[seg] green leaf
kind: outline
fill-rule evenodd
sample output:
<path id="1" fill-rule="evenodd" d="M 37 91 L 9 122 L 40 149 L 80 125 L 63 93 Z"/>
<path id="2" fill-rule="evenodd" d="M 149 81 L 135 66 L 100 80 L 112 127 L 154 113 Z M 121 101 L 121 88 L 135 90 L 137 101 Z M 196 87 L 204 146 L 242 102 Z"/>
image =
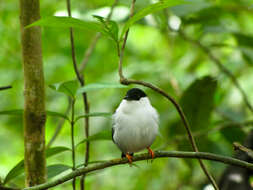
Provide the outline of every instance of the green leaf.
<path id="1" fill-rule="evenodd" d="M 234 127 L 227 127 L 220 130 L 221 133 L 229 143 L 232 143 L 236 141 L 237 142 L 241 142 L 241 143 L 245 140 L 246 136 L 246 133 L 240 128 L 236 126 L 232 126 Z"/>
<path id="2" fill-rule="evenodd" d="M 175 6 L 181 4 L 186 3 L 186 1 L 179 0 L 175 1 L 167 0 L 166 1 L 162 1 L 154 4 L 152 4 L 144 8 L 138 12 L 126 22 L 121 33 L 121 38 L 123 38 L 123 36 L 130 27 L 132 25 L 136 22 L 148 15 L 169 7 Z"/>
<path id="3" fill-rule="evenodd" d="M 92 16 L 97 19 L 104 27 L 105 34 L 106 32 L 111 38 L 112 39 L 117 43 L 118 41 L 118 33 L 119 29 L 117 24 L 116 22 L 111 20 L 107 21 L 106 20 L 105 18 L 100 16 L 94 15 Z"/>
<path id="4" fill-rule="evenodd" d="M 22 174 L 24 171 L 24 160 L 22 160 L 16 164 L 8 173 L 5 178 L 3 184 L 5 184 L 9 182 L 11 180 Z"/>
<path id="5" fill-rule="evenodd" d="M 75 98 L 76 93 L 79 85 L 77 81 L 75 80 L 71 80 L 73 81 L 69 81 L 53 84 L 48 86 L 51 88 L 52 88 L 52 89 L 65 94 L 70 97 Z"/>
<path id="6" fill-rule="evenodd" d="M 78 116 L 75 120 L 75 122 L 82 118 L 89 117 L 111 117 L 112 115 L 112 113 L 104 112 L 94 112 L 96 113 L 91 113 L 83 115 Z"/>
<path id="7" fill-rule="evenodd" d="M 114 88 L 127 88 L 127 86 L 116 83 L 92 83 L 94 84 L 89 84 L 85 86 L 80 88 L 77 90 L 77 94 L 81 94 L 83 93 L 92 91 L 101 89 Z"/>
<path id="8" fill-rule="evenodd" d="M 50 116 L 55 117 L 59 117 L 67 120 L 70 121 L 68 117 L 68 116 L 65 115 L 61 113 L 57 112 L 50 111 L 46 111 L 47 115 Z"/>
<path id="9" fill-rule="evenodd" d="M 83 143 L 88 142 L 86 141 L 91 141 L 106 140 L 111 140 L 112 138 L 112 131 L 110 130 L 104 130 L 102 131 L 90 136 L 90 137 L 83 140 L 79 142 L 76 146 L 76 147 Z"/>
<path id="10" fill-rule="evenodd" d="M 16 109 L 14 110 L 10 110 L 0 111 L 0 115 L 23 115 L 23 110 L 21 109 Z"/>
<path id="11" fill-rule="evenodd" d="M 209 76 L 200 79 L 198 79 L 191 84 L 184 92 L 180 101 L 180 104 L 189 122 L 191 127 L 194 131 L 207 128 L 209 126 L 209 122 L 213 108 L 214 108 L 214 97 L 217 86 L 217 81 L 213 78 Z"/>
<path id="12" fill-rule="evenodd" d="M 47 166 L 47 173 L 48 179 L 52 178 L 58 175 L 67 170 L 71 169 L 73 168 L 67 165 L 60 164 L 56 164 L 54 165 Z"/>
<path id="13" fill-rule="evenodd" d="M 47 149 L 46 150 L 46 157 L 48 158 L 54 155 L 58 154 L 62 152 L 69 151 L 71 151 L 71 149 L 67 147 L 59 146 L 58 147 L 54 147 Z"/>
<path id="14" fill-rule="evenodd" d="M 42 18 L 39 20 L 25 27 L 28 28 L 29 28 L 33 26 L 41 26 L 54 27 L 58 27 L 71 28 L 69 27 L 75 28 L 100 32 L 105 35 L 108 35 L 104 30 L 102 25 L 100 23 L 84 21 L 79 19 L 68 17 L 64 17 L 52 16 L 50 17 Z"/>
<path id="15" fill-rule="evenodd" d="M 9 171 L 4 180 L 4 184 L 5 184 L 12 180 L 23 173 L 24 171 L 24 160 L 22 160 L 19 162 Z M 52 156 L 60 153 L 66 151 L 70 151 L 72 150 L 66 147 L 53 147 L 46 150 L 46 157 L 48 158 Z"/>
<path id="16" fill-rule="evenodd" d="M 241 33 L 233 32 L 235 33 L 232 33 L 235 38 L 236 39 L 239 46 L 244 46 L 252 48 L 253 44 L 253 36 L 249 35 L 248 35 Z"/>

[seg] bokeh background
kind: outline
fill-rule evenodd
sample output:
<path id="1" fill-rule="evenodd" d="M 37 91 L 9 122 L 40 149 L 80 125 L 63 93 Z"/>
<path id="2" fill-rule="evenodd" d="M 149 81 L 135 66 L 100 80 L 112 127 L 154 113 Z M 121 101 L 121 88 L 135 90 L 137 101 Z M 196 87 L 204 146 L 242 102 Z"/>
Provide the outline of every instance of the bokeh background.
<path id="1" fill-rule="evenodd" d="M 204 45 L 235 76 L 253 105 L 253 6 L 251 0 L 194 0 L 187 4 L 173 7 L 167 10 L 167 18 L 162 11 L 146 17 L 131 27 L 124 58 L 124 72 L 125 76 L 150 82 L 162 88 L 180 102 L 190 123 L 200 150 L 230 156 L 234 154 L 232 143 L 236 141 L 243 143 L 252 126 L 228 126 L 232 122 L 242 123 L 251 119 L 252 114 L 244 103 L 241 95 L 228 76 L 220 70 L 207 53 L 190 41 L 183 38 L 177 31 L 182 31 L 188 38 L 196 40 Z M 154 160 L 152 163 L 143 161 L 131 167 L 127 165 L 116 166 L 92 173 L 87 178 L 87 189 L 115 190 L 120 189 L 145 189 L 149 190 L 160 189 L 171 189 L 190 190 L 203 189 L 208 182 L 196 160 L 170 158 Z M 17 0 L 0 1 L 0 40 L 1 44 L 0 59 L 0 86 L 12 85 L 13 89 L 0 92 L 0 111 L 23 108 L 23 78 L 21 52 L 19 13 L 19 4 Z M 46 86 L 46 106 L 48 110 L 64 113 L 68 105 L 68 100 L 66 96 L 51 89 L 47 85 L 75 79 L 71 56 L 69 30 L 65 28 L 49 27 L 42 27 L 44 69 Z M 184 128 L 176 111 L 172 104 L 158 94 L 143 87 L 160 115 L 160 134 L 152 148 L 159 150 L 191 150 Z M 23 159 L 24 150 L 23 143 L 23 125 L 22 116 L 0 115 L 0 151 L 0 179 L 4 179 L 10 169 Z M 117 73 L 118 59 L 115 45 L 109 38 L 101 37 L 98 42 L 84 72 L 87 84 L 99 82 L 117 83 L 119 78 Z M 128 89 L 106 89 L 88 93 L 91 112 L 113 112 Z M 98 15 L 106 17 L 114 0 L 88 0 L 82 1 L 72 0 L 72 15 L 77 18 L 87 20 L 94 20 L 92 15 Z M 120 157 L 120 152 L 111 140 L 91 142 L 91 161 L 106 160 Z M 77 59 L 78 65 L 83 59 L 86 51 L 96 34 L 92 31 L 74 29 Z M 66 15 L 66 1 L 41 0 L 41 16 L 46 17 L 55 15 L 62 16 Z M 114 11 L 112 18 L 121 28 L 128 17 L 131 0 L 120 0 Z M 111 128 L 111 118 L 91 118 L 90 129 L 91 135 Z M 70 125 L 66 122 L 52 146 L 62 146 L 71 147 L 70 140 Z M 48 165 L 57 164 L 71 165 L 71 153 L 67 151 L 46 159 Z M 218 181 L 226 166 L 220 163 L 205 161 L 210 171 Z M 60 119 L 52 117 L 48 117 L 46 125 L 46 142 L 50 140 Z M 75 139 L 77 143 L 84 139 L 83 120 L 75 126 Z M 82 165 L 84 158 L 85 144 L 78 146 L 77 153 L 77 163 Z M 24 178 L 23 174 L 8 183 L 13 186 L 24 186 Z M 136 7 L 137 11 L 156 1 L 146 0 L 137 0 Z M 75 110 L 77 115 L 81 115 L 83 110 L 82 98 L 78 97 Z M 71 183 L 66 183 L 52 189 L 71 189 Z M 60 175 L 67 174 L 69 170 Z"/>

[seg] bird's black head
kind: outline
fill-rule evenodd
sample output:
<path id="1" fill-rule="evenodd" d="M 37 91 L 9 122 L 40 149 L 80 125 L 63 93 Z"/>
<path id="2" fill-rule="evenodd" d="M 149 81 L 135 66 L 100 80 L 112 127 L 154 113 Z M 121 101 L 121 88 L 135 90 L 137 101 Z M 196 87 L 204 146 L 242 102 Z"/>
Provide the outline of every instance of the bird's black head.
<path id="1" fill-rule="evenodd" d="M 124 98 L 125 100 L 129 100 L 130 101 L 134 100 L 136 101 L 142 99 L 140 98 L 148 96 L 140 89 L 138 88 L 133 88 L 129 90 L 127 91 L 129 92 L 127 92 L 125 97 Z"/>

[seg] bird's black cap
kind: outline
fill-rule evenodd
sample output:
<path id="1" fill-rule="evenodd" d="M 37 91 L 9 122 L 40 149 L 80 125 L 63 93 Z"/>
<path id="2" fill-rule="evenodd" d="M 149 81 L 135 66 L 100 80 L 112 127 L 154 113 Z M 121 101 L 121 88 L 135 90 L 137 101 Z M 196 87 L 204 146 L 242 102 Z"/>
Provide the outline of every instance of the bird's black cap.
<path id="1" fill-rule="evenodd" d="M 129 90 L 128 90 L 125 97 L 123 98 L 130 101 L 132 100 L 136 100 L 135 101 L 139 100 L 143 97 L 144 97 L 148 96 L 145 94 L 145 92 L 138 88 L 133 88 Z"/>

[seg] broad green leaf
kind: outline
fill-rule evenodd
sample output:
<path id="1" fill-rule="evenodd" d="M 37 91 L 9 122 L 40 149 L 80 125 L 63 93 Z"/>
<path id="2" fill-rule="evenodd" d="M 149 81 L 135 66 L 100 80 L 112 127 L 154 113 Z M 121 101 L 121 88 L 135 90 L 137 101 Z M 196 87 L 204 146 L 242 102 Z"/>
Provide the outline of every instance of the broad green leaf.
<path id="1" fill-rule="evenodd" d="M 237 142 L 242 142 L 244 141 L 246 137 L 246 133 L 240 128 L 238 126 L 235 126 L 231 127 L 227 127 L 220 130 L 221 133 L 229 143 L 232 143 L 236 141 Z"/>
<path id="2" fill-rule="evenodd" d="M 233 32 L 235 33 L 232 33 L 235 38 L 236 39 L 239 46 L 244 46 L 252 48 L 253 44 L 253 36 L 249 35 L 248 35 L 241 33 Z"/>
<path id="3" fill-rule="evenodd" d="M 8 183 L 11 179 L 12 180 L 23 173 L 24 171 L 24 160 L 22 160 L 19 162 L 9 171 L 4 180 L 4 184 Z M 66 151 L 70 151 L 72 150 L 66 147 L 53 147 L 46 150 L 46 157 L 48 158 L 52 156 L 60 153 Z"/>
<path id="4" fill-rule="evenodd" d="M 52 89 L 65 94 L 70 97 L 75 98 L 76 93 L 79 85 L 77 81 L 75 80 L 71 80 L 73 81 L 69 81 L 53 84 L 48 86 L 51 88 L 52 88 Z"/>
<path id="5" fill-rule="evenodd" d="M 54 147 L 47 149 L 46 150 L 46 157 L 48 158 L 54 155 L 58 154 L 62 152 L 69 151 L 71 151 L 71 149 L 67 147 L 59 146 L 55 147 Z"/>
<path id="6" fill-rule="evenodd" d="M 3 184 L 5 184 L 9 182 L 11 180 L 22 174 L 24 171 L 24 160 L 22 160 L 16 164 L 8 173 L 5 178 Z"/>
<path id="7" fill-rule="evenodd" d="M 188 3 L 189 4 L 178 5 L 171 8 L 171 11 L 176 15 L 181 17 L 194 13 L 204 10 L 211 7 L 212 5 L 212 3 L 207 3 L 202 1 L 198 1 L 194 0 L 195 1 L 187 1 L 189 2 Z M 190 2 L 192 2 L 193 3 L 189 3 Z"/>
<path id="8" fill-rule="evenodd" d="M 78 116 L 75 120 L 76 123 L 79 119 L 87 117 L 108 117 L 112 116 L 112 113 L 104 112 L 94 112 L 96 113 L 91 113 L 83 115 Z"/>
<path id="9" fill-rule="evenodd" d="M 46 112 L 48 116 L 59 117 L 67 120 L 70 121 L 68 117 L 68 116 L 65 115 L 61 113 L 57 112 L 50 111 L 46 111 Z"/>
<path id="10" fill-rule="evenodd" d="M 175 6 L 180 4 L 184 4 L 187 3 L 186 1 L 178 0 L 173 1 L 169 0 L 165 0 L 167 1 L 163 1 L 153 4 L 152 4 L 144 8 L 138 12 L 126 22 L 121 33 L 121 37 L 120 38 L 124 37 L 123 36 L 130 27 L 132 25 L 136 22 L 148 15 L 169 7 Z"/>
<path id="11" fill-rule="evenodd" d="M 85 86 L 80 88 L 77 90 L 77 94 L 81 94 L 83 93 L 92 91 L 101 89 L 114 88 L 126 88 L 128 87 L 117 83 L 92 83 L 94 84 L 89 84 Z"/>
<path id="12" fill-rule="evenodd" d="M 33 26 L 41 26 L 54 27 L 58 27 L 71 28 L 69 27 L 75 28 L 87 30 L 91 30 L 93 31 L 100 32 L 105 35 L 108 35 L 104 30 L 102 25 L 100 23 L 84 21 L 79 19 L 68 17 L 63 17 L 53 16 L 49 16 L 51 17 L 42 18 L 39 20 L 25 27 L 28 28 L 29 28 Z"/>
<path id="13" fill-rule="evenodd" d="M 21 109 L 16 109 L 14 110 L 10 110 L 0 111 L 0 115 L 23 115 L 23 110 Z"/>
<path id="14" fill-rule="evenodd" d="M 184 92 L 180 101 L 180 104 L 188 120 L 190 125 L 193 130 L 194 131 L 207 128 L 209 126 L 209 122 L 213 108 L 214 108 L 214 97 L 217 86 L 217 81 L 213 78 L 209 76 L 200 79 L 198 79 L 191 84 Z"/>
<path id="15" fill-rule="evenodd" d="M 106 140 L 111 140 L 112 138 L 112 131 L 110 130 L 104 130 L 102 131 L 90 136 L 90 137 L 83 140 L 79 142 L 76 146 L 76 147 L 83 143 L 88 142 L 86 141 L 91 141 Z"/>
<path id="16" fill-rule="evenodd" d="M 72 167 L 67 165 L 60 164 L 57 164 L 53 165 L 47 166 L 47 173 L 48 179 L 52 178 L 58 175 L 67 170 L 72 169 Z"/>

